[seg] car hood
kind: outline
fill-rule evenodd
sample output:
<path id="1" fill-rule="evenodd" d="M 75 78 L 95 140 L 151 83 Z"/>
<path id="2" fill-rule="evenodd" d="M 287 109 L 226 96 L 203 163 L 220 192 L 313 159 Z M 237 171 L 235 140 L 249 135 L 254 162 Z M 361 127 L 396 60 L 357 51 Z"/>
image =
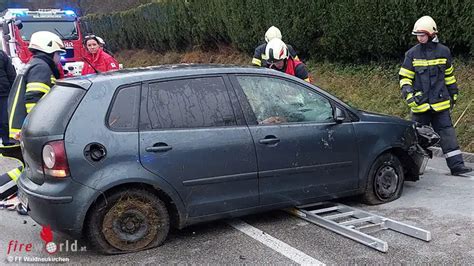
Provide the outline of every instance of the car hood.
<path id="1" fill-rule="evenodd" d="M 370 122 L 391 123 L 409 126 L 410 126 L 414 123 L 412 121 L 406 120 L 398 117 L 369 112 L 360 110 L 358 110 L 359 117 L 361 121 Z"/>

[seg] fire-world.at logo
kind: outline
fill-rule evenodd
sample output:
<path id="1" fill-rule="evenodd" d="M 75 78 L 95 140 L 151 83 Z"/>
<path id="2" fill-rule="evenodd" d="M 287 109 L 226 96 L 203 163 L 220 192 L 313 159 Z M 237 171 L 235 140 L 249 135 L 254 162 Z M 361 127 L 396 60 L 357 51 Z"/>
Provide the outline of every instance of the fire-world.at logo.
<path id="1" fill-rule="evenodd" d="M 44 246 L 47 253 L 52 254 L 56 253 L 58 250 L 57 244 L 53 242 L 53 233 L 50 226 L 48 225 L 43 225 L 40 234 L 41 239 L 45 242 L 45 245 Z"/>

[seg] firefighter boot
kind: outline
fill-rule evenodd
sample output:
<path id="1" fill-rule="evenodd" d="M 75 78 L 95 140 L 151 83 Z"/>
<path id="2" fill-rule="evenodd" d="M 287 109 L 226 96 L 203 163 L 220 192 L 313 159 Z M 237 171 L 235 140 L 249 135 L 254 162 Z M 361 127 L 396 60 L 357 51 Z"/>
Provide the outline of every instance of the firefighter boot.
<path id="1" fill-rule="evenodd" d="M 431 123 L 432 123 L 435 130 L 441 137 L 440 141 L 440 145 L 446 159 L 447 164 L 451 171 L 451 175 L 458 175 L 469 172 L 472 170 L 464 165 L 464 161 L 457 140 L 455 130 L 452 125 L 452 123 L 449 111 L 445 111 L 433 114 Z"/>
<path id="2" fill-rule="evenodd" d="M 472 171 L 472 168 L 464 165 L 460 165 L 451 169 L 451 174 L 455 176 L 459 176 L 470 172 Z"/>

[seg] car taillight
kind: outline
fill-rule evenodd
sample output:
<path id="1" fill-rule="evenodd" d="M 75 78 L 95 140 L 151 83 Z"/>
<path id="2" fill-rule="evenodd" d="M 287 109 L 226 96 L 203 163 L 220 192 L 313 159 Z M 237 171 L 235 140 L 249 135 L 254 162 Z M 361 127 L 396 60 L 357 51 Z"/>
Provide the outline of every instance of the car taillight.
<path id="1" fill-rule="evenodd" d="M 53 141 L 48 143 L 44 146 L 42 151 L 43 169 L 45 174 L 55 177 L 61 178 L 69 176 L 69 168 L 68 164 L 63 140 L 59 140 L 57 141 Z"/>

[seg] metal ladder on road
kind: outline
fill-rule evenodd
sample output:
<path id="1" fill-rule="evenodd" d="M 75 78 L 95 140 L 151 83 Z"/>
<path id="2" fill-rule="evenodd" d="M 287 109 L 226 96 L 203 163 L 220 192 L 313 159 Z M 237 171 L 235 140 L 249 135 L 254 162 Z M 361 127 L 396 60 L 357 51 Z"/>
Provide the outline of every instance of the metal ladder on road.
<path id="1" fill-rule="evenodd" d="M 431 232 L 406 224 L 399 222 L 358 209 L 338 203 L 328 202 L 320 202 L 322 203 L 310 204 L 296 207 L 296 208 L 286 210 L 292 214 L 309 222 L 313 223 L 354 240 L 368 246 L 383 252 L 387 252 L 388 248 L 387 242 L 369 235 L 369 233 L 373 233 L 382 230 L 390 229 L 397 232 L 426 241 L 431 241 Z"/>

